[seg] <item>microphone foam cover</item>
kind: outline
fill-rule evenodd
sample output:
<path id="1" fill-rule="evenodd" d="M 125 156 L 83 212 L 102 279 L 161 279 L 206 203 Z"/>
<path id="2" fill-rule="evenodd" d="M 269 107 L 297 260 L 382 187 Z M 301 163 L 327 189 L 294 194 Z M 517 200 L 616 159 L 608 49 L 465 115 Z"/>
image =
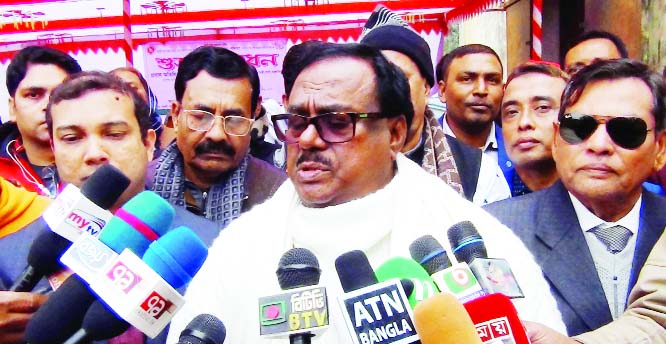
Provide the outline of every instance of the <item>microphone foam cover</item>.
<path id="1" fill-rule="evenodd" d="M 343 254 L 336 259 L 335 264 L 338 275 L 344 292 L 349 292 L 368 286 L 378 283 L 378 280 L 373 270 L 365 253 L 359 250 L 355 250 Z"/>
<path id="2" fill-rule="evenodd" d="M 462 221 L 452 226 L 448 231 L 448 237 L 456 259 L 461 262 L 471 263 L 476 258 L 487 258 L 487 252 L 482 238 L 471 221 Z"/>
<path id="3" fill-rule="evenodd" d="M 416 239 L 409 247 L 411 257 L 416 261 L 431 275 L 439 271 L 446 269 L 452 265 L 442 245 L 431 235 L 426 235 Z"/>
<path id="4" fill-rule="evenodd" d="M 45 276 L 52 274 L 63 269 L 59 259 L 66 250 L 71 246 L 71 242 L 56 233 L 49 230 L 44 220 L 40 217 L 37 221 L 41 221 L 45 230 L 41 232 L 37 238 L 33 242 L 30 248 L 27 258 L 28 265 L 34 267 L 40 275 Z"/>
<path id="5" fill-rule="evenodd" d="M 478 344 L 482 343 L 478 335 L 474 324 L 463 306 L 453 295 L 446 293 L 440 293 L 417 304 L 414 310 L 414 324 L 422 344 L 451 344 L 455 343 Z"/>
<path id="6" fill-rule="evenodd" d="M 314 254 L 310 250 L 303 248 L 292 248 L 283 254 L 279 262 L 277 271 L 276 272 L 279 284 L 282 290 L 286 290 L 301 287 L 318 285 L 321 274 L 318 261 Z"/>
<path id="7" fill-rule="evenodd" d="M 109 164 L 104 164 L 95 171 L 81 186 L 80 190 L 83 195 L 102 209 L 110 209 L 130 184 L 130 179 L 126 176 L 117 168 Z"/>
<path id="8" fill-rule="evenodd" d="M 175 211 L 169 203 L 157 194 L 151 191 L 143 191 L 131 199 L 120 208 L 125 212 L 131 215 L 137 220 L 138 224 L 131 224 L 122 219 L 117 215 L 111 218 L 100 234 L 99 240 L 119 254 L 123 249 L 128 248 L 138 256 L 142 256 L 152 241 L 139 231 L 134 226 L 138 225 L 143 226 L 158 237 L 164 235 L 169 229 L 173 221 L 175 215 Z"/>
<path id="9" fill-rule="evenodd" d="M 156 272 L 176 290 L 189 282 L 202 266 L 207 257 L 208 251 L 207 247 L 195 233 L 185 226 L 181 226 L 174 229 L 152 243 L 143 256 L 143 261 Z"/>
<path id="10" fill-rule="evenodd" d="M 27 325 L 25 333 L 24 341 L 31 344 L 52 343 L 63 343 L 80 328 L 86 311 L 92 302 L 96 300 L 95 296 L 88 288 L 87 284 L 74 274 L 69 277 L 49 298 L 34 314 Z"/>
<path id="11" fill-rule="evenodd" d="M 91 304 L 83 319 L 82 328 L 86 330 L 87 338 L 90 340 L 106 340 L 117 336 L 125 332 L 131 325 L 117 315 L 101 301 L 97 300 Z"/>
<path id="12" fill-rule="evenodd" d="M 226 329 L 222 322 L 214 316 L 209 314 L 200 314 L 192 320 L 182 332 L 181 332 L 178 344 L 222 344 L 226 337 Z"/>

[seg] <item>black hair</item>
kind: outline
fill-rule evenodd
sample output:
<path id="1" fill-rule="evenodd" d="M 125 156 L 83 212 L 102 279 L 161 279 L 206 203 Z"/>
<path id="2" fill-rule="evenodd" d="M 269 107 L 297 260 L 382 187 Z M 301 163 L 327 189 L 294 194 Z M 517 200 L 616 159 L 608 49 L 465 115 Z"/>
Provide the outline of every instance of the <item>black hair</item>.
<path id="1" fill-rule="evenodd" d="M 251 102 L 251 113 L 254 113 L 257 105 L 260 91 L 260 82 L 256 69 L 248 64 L 244 58 L 233 52 L 225 48 L 209 46 L 201 46 L 186 55 L 180 63 L 174 85 L 176 100 L 181 103 L 184 94 L 187 82 L 195 77 L 203 70 L 212 76 L 218 78 L 226 79 L 247 78 L 252 86 Z"/>
<path id="2" fill-rule="evenodd" d="M 303 69 L 301 65 L 303 60 L 307 60 L 311 54 L 315 53 L 315 51 L 331 43 L 327 43 L 316 40 L 309 40 L 293 46 L 288 50 L 284 58 L 282 72 L 284 82 L 285 94 L 288 98 L 294 83 L 298 75 Z"/>
<path id="3" fill-rule="evenodd" d="M 585 88 L 591 82 L 607 80 L 614 80 L 630 78 L 637 78 L 644 82 L 650 90 L 653 98 L 652 111 L 655 121 L 655 131 L 660 131 L 664 129 L 664 120 L 666 116 L 666 91 L 663 77 L 658 73 L 652 72 L 646 64 L 635 60 L 627 59 L 618 59 L 616 60 L 601 60 L 584 67 L 571 77 L 570 81 L 566 86 L 563 93 L 559 116 L 563 115 L 567 107 L 574 105 L 579 99 Z"/>
<path id="4" fill-rule="evenodd" d="M 52 64 L 62 69 L 68 74 L 73 74 L 83 71 L 76 60 L 67 54 L 58 50 L 52 48 L 40 46 L 29 46 L 20 50 L 12 59 L 6 71 L 6 85 L 10 97 L 14 97 L 19 84 L 24 79 L 30 65 L 35 64 Z"/>
<path id="5" fill-rule="evenodd" d="M 535 61 L 531 61 L 522 64 L 514 68 L 509 75 L 506 82 L 504 85 L 505 89 L 512 80 L 518 77 L 528 74 L 541 74 L 552 77 L 561 79 L 565 82 L 568 82 L 570 80 L 570 76 L 553 63 L 547 62 Z"/>
<path id="6" fill-rule="evenodd" d="M 462 46 L 456 48 L 441 58 L 436 67 L 436 77 L 437 81 L 446 81 L 451 63 L 454 59 L 462 57 L 467 55 L 474 54 L 489 54 L 494 56 L 498 61 L 502 68 L 502 63 L 500 58 L 496 52 L 491 48 L 485 45 L 479 44 L 470 44 Z"/>
<path id="7" fill-rule="evenodd" d="M 290 60 L 286 67 L 293 78 L 291 85 L 300 73 L 311 65 L 324 60 L 338 58 L 356 58 L 368 62 L 373 70 L 376 87 L 376 98 L 379 104 L 381 113 L 388 118 L 397 117 L 402 115 L 406 117 L 407 127 L 411 124 L 414 114 L 410 93 L 409 84 L 403 72 L 396 66 L 388 61 L 378 49 L 362 44 L 353 43 L 345 44 L 323 43 L 317 45 L 317 49 L 307 49 L 308 53 L 301 56 L 297 59 Z"/>
<path id="8" fill-rule="evenodd" d="M 129 84 L 113 74 L 97 71 L 87 71 L 72 75 L 61 84 L 56 87 L 52 93 L 49 100 L 46 111 L 46 121 L 49 132 L 52 137 L 53 131 L 52 107 L 62 101 L 77 99 L 89 93 L 96 91 L 111 90 L 130 97 L 134 105 L 134 114 L 137 120 L 139 126 L 142 140 L 146 139 L 148 129 L 152 128 L 149 116 L 151 110 L 147 104 Z"/>
<path id="9" fill-rule="evenodd" d="M 567 50 L 567 52 L 582 42 L 594 39 L 606 39 L 612 42 L 616 48 L 622 58 L 628 58 L 628 52 L 626 46 L 622 40 L 616 35 L 612 33 L 606 31 L 596 30 L 585 32 L 585 33 L 579 37 L 571 44 Z"/>

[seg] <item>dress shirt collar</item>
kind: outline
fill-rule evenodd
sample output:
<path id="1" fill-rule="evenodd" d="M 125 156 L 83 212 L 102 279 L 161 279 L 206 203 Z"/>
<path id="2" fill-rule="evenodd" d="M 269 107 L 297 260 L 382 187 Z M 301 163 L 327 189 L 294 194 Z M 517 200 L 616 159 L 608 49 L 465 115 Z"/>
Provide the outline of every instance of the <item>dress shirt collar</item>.
<path id="1" fill-rule="evenodd" d="M 585 232 L 602 224 L 607 223 L 611 225 L 620 225 L 628 229 L 634 234 L 638 232 L 640 217 L 640 210 L 642 202 L 642 194 L 627 215 L 615 222 L 607 222 L 599 218 L 582 204 L 574 195 L 569 192 L 569 196 L 571 200 L 582 231 Z"/>

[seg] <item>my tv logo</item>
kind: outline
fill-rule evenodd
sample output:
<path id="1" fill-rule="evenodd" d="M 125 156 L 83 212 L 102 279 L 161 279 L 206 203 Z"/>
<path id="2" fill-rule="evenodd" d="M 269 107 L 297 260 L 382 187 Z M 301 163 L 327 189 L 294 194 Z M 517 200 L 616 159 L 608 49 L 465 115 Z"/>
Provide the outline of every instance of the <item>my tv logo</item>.
<path id="1" fill-rule="evenodd" d="M 104 220 L 99 218 L 80 209 L 72 210 L 65 220 L 66 223 L 82 231 L 88 232 L 90 234 L 94 236 L 98 236 L 106 224 Z"/>
<path id="2" fill-rule="evenodd" d="M 354 334 L 354 342 L 362 344 L 387 343 L 416 343 L 419 339 L 414 328 L 409 302 L 398 280 L 393 280 L 363 288 L 345 295 L 341 300 L 348 323 Z"/>
<path id="3" fill-rule="evenodd" d="M 154 290 L 144 301 L 141 305 L 141 307 L 147 314 L 156 319 L 158 319 L 168 310 L 169 310 L 173 303 L 163 297 Z"/>
<path id="4" fill-rule="evenodd" d="M 114 284 L 127 294 L 136 285 L 141 282 L 142 278 L 128 267 L 121 261 L 117 261 L 111 268 L 106 275 Z"/>

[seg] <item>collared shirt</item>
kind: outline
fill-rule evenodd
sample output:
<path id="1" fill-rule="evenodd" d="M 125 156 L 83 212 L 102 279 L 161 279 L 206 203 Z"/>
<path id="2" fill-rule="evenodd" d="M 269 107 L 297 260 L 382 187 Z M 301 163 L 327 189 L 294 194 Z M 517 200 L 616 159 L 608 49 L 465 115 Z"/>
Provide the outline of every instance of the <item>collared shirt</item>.
<path id="1" fill-rule="evenodd" d="M 477 183 L 476 191 L 473 197 L 473 204 L 482 205 L 509 198 L 511 197 L 511 191 L 509 186 L 499 165 L 498 158 L 498 143 L 496 137 L 495 125 L 493 124 L 490 132 L 483 147 L 478 147 L 483 151 L 480 167 L 479 176 Z M 442 126 L 445 133 L 451 136 L 456 137 L 446 121 L 446 113 L 442 121 Z"/>
<path id="2" fill-rule="evenodd" d="M 616 222 L 608 222 L 601 219 L 584 206 L 573 194 L 569 193 L 577 217 L 594 262 L 613 319 L 617 319 L 624 311 L 629 290 L 629 282 L 640 221 L 640 212 L 642 201 L 642 195 L 636 202 L 630 212 Z M 632 233 L 625 248 L 621 251 L 615 254 L 610 253 L 604 245 L 591 230 L 596 227 L 606 223 L 610 226 L 620 225 L 626 228 Z"/>

